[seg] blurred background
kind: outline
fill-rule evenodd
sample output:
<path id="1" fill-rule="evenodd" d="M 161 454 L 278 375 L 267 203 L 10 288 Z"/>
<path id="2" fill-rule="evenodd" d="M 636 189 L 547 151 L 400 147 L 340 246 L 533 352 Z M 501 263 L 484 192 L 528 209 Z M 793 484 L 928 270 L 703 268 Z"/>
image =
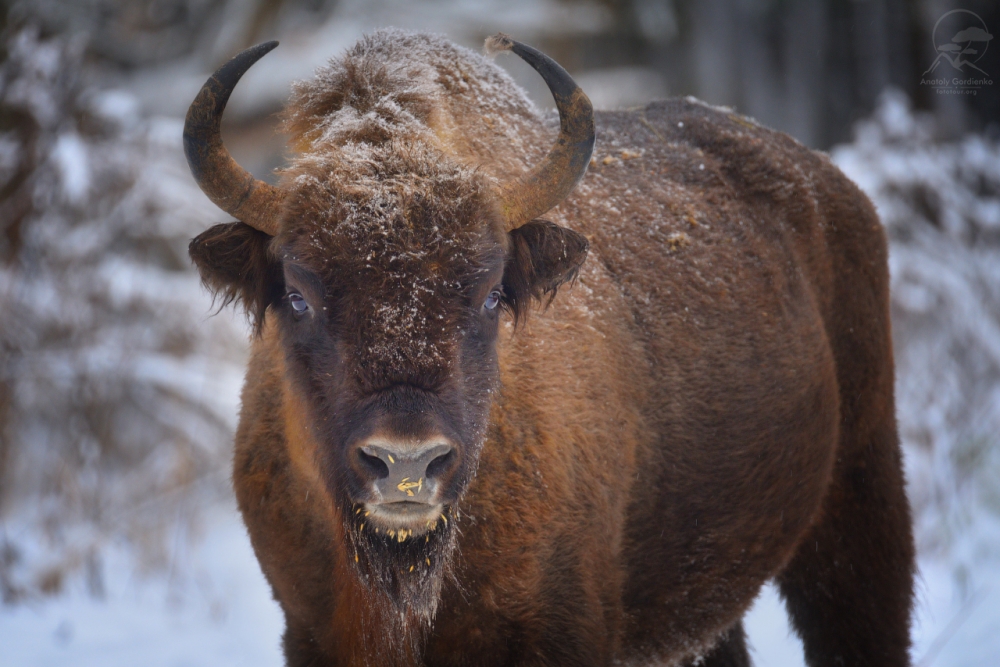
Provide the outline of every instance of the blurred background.
<path id="1" fill-rule="evenodd" d="M 0 0 L 0 645 L 3 665 L 277 665 L 282 621 L 254 559 L 229 489 L 229 463 L 249 328 L 239 316 L 213 308 L 186 256 L 187 240 L 226 216 L 206 200 L 189 175 L 179 141 L 185 109 L 209 74 L 239 50 L 266 39 L 281 39 L 281 47 L 254 67 L 234 93 L 223 129 L 230 150 L 255 176 L 272 181 L 286 154 L 274 121 L 291 85 L 378 26 L 435 31 L 478 51 L 485 37 L 502 30 L 547 52 L 569 69 L 600 109 L 626 107 L 682 94 L 732 107 L 825 152 L 875 201 L 890 238 L 899 417 L 920 554 L 914 661 L 922 667 L 998 664 L 1000 649 L 1000 48 L 1000 4 L 993 0 L 178 0 Z M 802 665 L 801 650 L 773 590 L 767 587 L 747 621 L 757 665 Z M 543 110 L 553 105 L 539 78 L 516 58 L 498 58 Z"/>

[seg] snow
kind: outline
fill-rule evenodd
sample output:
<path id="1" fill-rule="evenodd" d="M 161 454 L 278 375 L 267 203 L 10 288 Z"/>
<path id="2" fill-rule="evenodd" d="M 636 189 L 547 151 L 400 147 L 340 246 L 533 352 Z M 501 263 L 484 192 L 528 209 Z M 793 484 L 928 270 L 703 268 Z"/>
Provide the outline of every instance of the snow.
<path id="1" fill-rule="evenodd" d="M 59 171 L 63 181 L 63 189 L 68 200 L 73 203 L 80 203 L 87 193 L 90 185 L 90 172 L 86 146 L 79 136 L 74 133 L 66 133 L 59 136 L 55 144 L 52 155 L 58 165 Z"/>
<path id="2" fill-rule="evenodd" d="M 170 570 L 150 575 L 138 569 L 129 548 L 116 547 L 107 557 L 104 598 L 94 596 L 83 586 L 74 587 L 56 603 L 43 602 L 3 608 L 0 623 L 0 644 L 3 648 L 3 664 L 12 666 L 59 667 L 71 663 L 77 667 L 109 667 L 141 664 L 151 667 L 185 667 L 199 665 L 226 667 L 274 666 L 282 664 L 280 637 L 284 621 L 257 564 L 235 506 L 225 502 L 207 511 L 201 536 L 193 540 L 176 540 L 170 559 Z M 186 570 L 183 577 L 174 567 Z"/>
<path id="3" fill-rule="evenodd" d="M 782 602 L 775 586 L 768 584 L 763 589 L 755 604 L 745 618 L 744 622 L 751 650 L 751 656 L 755 665 L 778 667 L 799 667 L 804 665 L 802 642 L 792 631 Z"/>
<path id="4" fill-rule="evenodd" d="M 591 69 L 575 77 L 576 82 L 587 94 L 595 108 L 604 110 L 625 108 L 642 104 L 651 99 L 661 99 L 667 96 L 668 91 L 659 72 L 649 68 L 633 67 L 616 67 L 612 68 Z"/>
<path id="5" fill-rule="evenodd" d="M 3 493 L 0 499 L 0 591 L 4 602 L 33 602 L 83 578 L 99 591 L 107 544 L 131 545 L 136 561 L 146 566 L 162 561 L 168 533 L 189 532 L 198 502 L 212 502 L 226 492 L 227 465 L 245 356 L 245 328 L 230 315 L 208 318 L 212 306 L 186 256 L 186 241 L 220 215 L 191 181 L 179 144 L 180 120 L 139 117 L 137 101 L 125 92 L 99 94 L 81 82 L 79 56 L 73 45 L 26 30 L 11 39 L 10 57 L 0 65 L 0 107 L 35 131 L 32 141 L 23 141 L 23 126 L 7 137 L 1 188 L 10 186 L 4 239 L 15 239 L 0 249 L 0 401 L 6 411 L 0 425 L 3 450 Z M 31 176 L 10 180 L 20 169 Z"/>

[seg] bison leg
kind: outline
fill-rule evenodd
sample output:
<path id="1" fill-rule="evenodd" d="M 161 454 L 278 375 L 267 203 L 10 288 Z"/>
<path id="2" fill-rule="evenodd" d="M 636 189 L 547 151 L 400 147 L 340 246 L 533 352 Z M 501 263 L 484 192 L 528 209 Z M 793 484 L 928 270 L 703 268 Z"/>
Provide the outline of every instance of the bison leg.
<path id="1" fill-rule="evenodd" d="M 722 635 L 717 645 L 708 653 L 698 658 L 694 658 L 685 663 L 683 667 L 751 667 L 751 663 L 746 642 L 746 636 L 742 622 L 740 621 Z"/>
<path id="2" fill-rule="evenodd" d="M 801 543 L 791 562 L 777 579 L 794 628 L 803 640 L 807 665 L 814 667 L 842 665 L 900 667 L 909 665 L 909 631 L 914 569 L 914 553 L 909 506 L 905 492 L 898 439 L 890 408 L 881 425 L 865 425 L 861 418 L 842 431 L 841 455 L 835 467 L 831 490 L 819 519 Z M 861 431 L 871 435 L 844 440 L 844 435 Z"/>

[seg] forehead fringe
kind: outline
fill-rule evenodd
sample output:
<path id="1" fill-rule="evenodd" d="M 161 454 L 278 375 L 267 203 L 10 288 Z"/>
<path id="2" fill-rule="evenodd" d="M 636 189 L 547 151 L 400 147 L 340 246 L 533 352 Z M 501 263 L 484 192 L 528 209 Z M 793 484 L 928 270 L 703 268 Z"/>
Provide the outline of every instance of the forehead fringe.
<path id="1" fill-rule="evenodd" d="M 376 385 L 415 376 L 443 378 L 454 356 L 454 345 L 467 321 L 472 291 L 481 289 L 485 272 L 500 265 L 508 240 L 494 201 L 500 173 L 512 171 L 513 158 L 538 118 L 522 92 L 497 65 L 440 38 L 389 30 L 377 32 L 317 73 L 316 79 L 296 84 L 283 124 L 299 152 L 281 174 L 283 188 L 290 193 L 275 247 L 286 259 L 304 265 L 319 276 L 330 298 L 346 300 L 338 311 L 352 321 L 343 323 L 364 371 Z M 520 174 L 524 168 L 518 159 L 514 168 Z"/>
<path id="2" fill-rule="evenodd" d="M 521 161 L 541 150 L 536 139 L 540 116 L 523 91 L 502 68 L 475 52 L 452 44 L 442 36 L 412 33 L 390 28 L 363 37 L 355 46 L 317 71 L 314 79 L 294 83 L 291 99 L 283 115 L 283 128 L 291 137 L 293 147 L 302 153 L 326 146 L 356 142 L 380 143 L 403 137 L 421 137 L 472 164 L 484 164 L 490 172 L 499 176 L 506 167 L 522 168 Z"/>
<path id="3" fill-rule="evenodd" d="M 276 243 L 287 259 L 303 265 L 319 275 L 329 295 L 352 320 L 342 323 L 359 359 L 358 369 L 366 383 L 382 386 L 419 377 L 428 385 L 446 376 L 454 359 L 455 345 L 467 317 L 470 292 L 502 259 L 505 239 L 500 218 L 492 209 L 490 181 L 477 171 L 453 162 L 434 148 L 418 142 L 406 146 L 392 145 L 349 144 L 329 153 L 314 153 L 295 167 L 294 187 L 283 230 Z"/>

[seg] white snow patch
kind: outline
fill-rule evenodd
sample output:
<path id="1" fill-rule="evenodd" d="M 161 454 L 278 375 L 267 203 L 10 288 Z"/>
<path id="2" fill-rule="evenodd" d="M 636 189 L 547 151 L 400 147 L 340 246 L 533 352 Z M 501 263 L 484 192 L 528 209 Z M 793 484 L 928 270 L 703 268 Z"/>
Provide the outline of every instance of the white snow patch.
<path id="1" fill-rule="evenodd" d="M 83 200 L 90 186 L 90 167 L 88 157 L 88 150 L 85 144 L 77 134 L 72 132 L 63 134 L 58 138 L 53 149 L 53 157 L 57 165 L 62 178 L 64 191 L 67 198 L 71 203 L 78 203 Z"/>
<path id="2" fill-rule="evenodd" d="M 119 546 L 110 550 L 103 570 L 104 598 L 95 597 L 78 585 L 57 600 L 0 608 L 0 643 L 3 647 L 3 665 L 45 667 L 122 667 L 140 665 L 151 667 L 186 667 L 196 665 L 266 667 L 284 664 L 279 645 L 284 619 L 262 575 L 235 507 L 227 503 L 206 511 L 202 538 L 191 541 L 179 540 L 174 543 L 170 569 L 149 576 L 137 568 L 131 549 Z M 174 568 L 183 568 L 186 573 L 180 578 Z"/>

